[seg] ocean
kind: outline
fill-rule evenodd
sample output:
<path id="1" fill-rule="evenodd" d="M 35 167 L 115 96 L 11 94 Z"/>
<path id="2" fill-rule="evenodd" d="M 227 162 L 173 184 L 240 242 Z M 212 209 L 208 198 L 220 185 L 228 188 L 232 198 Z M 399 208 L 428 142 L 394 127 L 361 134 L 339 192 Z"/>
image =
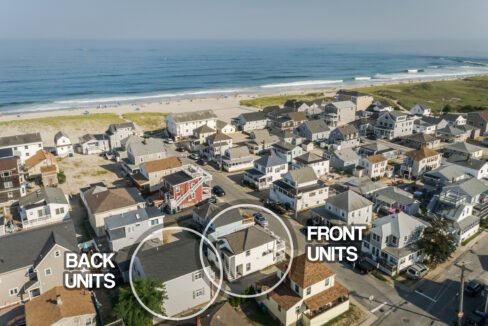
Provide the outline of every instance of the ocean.
<path id="1" fill-rule="evenodd" d="M 311 89 L 349 85 L 365 85 L 395 81 L 450 78 L 483 74 L 488 74 L 488 59 L 477 56 L 459 56 L 432 54 L 410 49 L 402 51 L 384 45 L 313 42 L 284 42 L 166 41 L 5 41 L 0 41 L 0 112 L 20 112 L 101 106 L 121 103 L 147 101 L 166 101 L 179 98 L 230 95 L 238 93 L 276 93 L 290 90 Z"/>

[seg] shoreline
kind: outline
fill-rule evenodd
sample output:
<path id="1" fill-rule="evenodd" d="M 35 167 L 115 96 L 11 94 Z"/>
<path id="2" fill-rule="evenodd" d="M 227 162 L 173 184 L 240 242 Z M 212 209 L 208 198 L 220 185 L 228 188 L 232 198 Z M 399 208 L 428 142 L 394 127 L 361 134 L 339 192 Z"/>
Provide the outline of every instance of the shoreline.
<path id="1" fill-rule="evenodd" d="M 114 113 L 120 115 L 127 113 L 136 112 L 142 113 L 149 112 L 169 113 L 176 112 L 190 112 L 200 110 L 211 109 L 215 111 L 219 118 L 228 122 L 233 117 L 237 116 L 238 112 L 232 111 L 230 115 L 221 111 L 237 109 L 237 111 L 254 111 L 256 108 L 239 105 L 241 100 L 251 99 L 259 97 L 301 95 L 317 92 L 323 93 L 326 96 L 332 97 L 340 89 L 350 89 L 391 85 L 420 83 L 427 82 L 460 80 L 471 77 L 478 76 L 488 76 L 488 74 L 476 74 L 478 75 L 467 76 L 434 78 L 414 78 L 406 80 L 394 80 L 387 82 L 383 81 L 375 83 L 371 80 L 362 81 L 352 84 L 341 83 L 318 87 L 294 88 L 276 90 L 270 89 L 264 90 L 260 92 L 241 92 L 211 95 L 205 94 L 203 96 L 195 95 L 178 98 L 166 98 L 165 100 L 151 101 L 139 101 L 100 105 L 95 106 L 71 107 L 56 109 L 20 111 L 12 111 L 0 112 L 0 122 L 18 121 L 57 116 L 76 116 L 95 113 Z"/>

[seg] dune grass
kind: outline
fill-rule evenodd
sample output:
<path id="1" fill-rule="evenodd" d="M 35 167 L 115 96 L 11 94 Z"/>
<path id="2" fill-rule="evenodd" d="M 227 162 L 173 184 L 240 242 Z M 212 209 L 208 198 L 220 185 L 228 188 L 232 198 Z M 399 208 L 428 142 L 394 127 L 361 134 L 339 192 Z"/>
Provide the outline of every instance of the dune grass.
<path id="1" fill-rule="evenodd" d="M 279 105 L 283 105 L 286 101 L 291 99 L 302 100 L 331 99 L 324 96 L 324 94 L 320 92 L 310 93 L 302 95 L 298 94 L 299 95 L 287 95 L 269 96 L 259 97 L 251 99 L 241 100 L 240 103 L 241 105 L 246 106 L 259 108 L 263 108 L 269 106 Z"/>
<path id="2" fill-rule="evenodd" d="M 145 131 L 150 131 L 159 130 L 165 128 L 165 119 L 168 113 L 156 112 L 132 112 L 130 113 L 126 113 L 122 115 L 122 118 L 132 121 L 140 127 Z"/>
<path id="3" fill-rule="evenodd" d="M 415 83 L 406 83 L 390 85 L 367 87 L 355 89 L 358 91 L 369 94 L 375 97 L 393 101 L 397 100 L 400 105 L 408 109 L 418 103 L 424 103 L 431 107 L 434 112 L 440 112 L 444 106 L 449 105 L 453 111 L 469 111 L 475 108 L 488 108 L 488 76 L 479 76 L 477 77 L 470 77 L 465 79 L 445 81 L 438 81 Z"/>

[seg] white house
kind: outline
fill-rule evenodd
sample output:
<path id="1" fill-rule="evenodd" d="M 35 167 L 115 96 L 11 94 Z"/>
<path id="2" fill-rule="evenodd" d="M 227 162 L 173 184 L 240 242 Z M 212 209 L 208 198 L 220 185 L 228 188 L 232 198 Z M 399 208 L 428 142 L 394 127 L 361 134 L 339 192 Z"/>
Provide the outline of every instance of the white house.
<path id="1" fill-rule="evenodd" d="M 226 134 L 231 134 L 236 132 L 236 127 L 231 124 L 221 120 L 217 120 L 216 125 L 216 127 L 217 131 Z"/>
<path id="2" fill-rule="evenodd" d="M 455 154 L 460 155 L 465 155 L 466 157 L 478 159 L 482 159 L 484 156 L 484 149 L 481 147 L 464 142 L 465 143 L 460 143 L 448 144 L 448 145 L 444 147 L 444 155 L 446 156 L 450 156 Z"/>
<path id="3" fill-rule="evenodd" d="M 387 102 L 382 100 L 375 100 L 366 110 L 366 111 L 373 112 L 390 112 L 394 110 L 392 106 Z"/>
<path id="4" fill-rule="evenodd" d="M 413 131 L 414 133 L 418 133 L 431 134 L 431 135 L 435 134 L 437 128 L 437 124 L 425 121 L 426 120 L 420 119 L 416 119 L 414 122 L 414 127 Z"/>
<path id="5" fill-rule="evenodd" d="M 305 167 L 311 167 L 319 178 L 329 173 L 329 160 L 323 157 L 317 155 L 313 153 L 308 152 L 300 156 L 294 158 L 294 165 L 297 169 Z"/>
<path id="6" fill-rule="evenodd" d="M 255 158 L 254 155 L 250 154 L 248 146 L 240 146 L 238 147 L 230 148 L 226 149 L 224 154 L 222 158 L 222 166 L 225 171 L 231 172 L 248 169 L 253 167 L 253 163 Z"/>
<path id="7" fill-rule="evenodd" d="M 223 257 L 224 274 L 229 281 L 232 281 L 253 273 L 258 272 L 279 262 L 285 259 L 285 242 L 270 232 L 259 226 L 250 226 L 250 227 L 219 237 L 216 244 L 218 252 L 217 254 Z M 215 256 L 210 250 L 207 258 L 217 264 Z"/>
<path id="8" fill-rule="evenodd" d="M 296 128 L 296 132 L 302 137 L 310 141 L 316 142 L 323 141 L 328 139 L 330 133 L 330 129 L 325 120 L 321 119 L 316 119 L 318 120 L 313 120 L 307 121 L 303 123 Z"/>
<path id="9" fill-rule="evenodd" d="M 375 191 L 372 195 L 371 199 L 374 203 L 374 211 L 380 211 L 380 210 L 389 214 L 401 211 L 411 215 L 417 214 L 420 206 L 420 202 L 416 200 L 412 194 L 399 188 L 392 186 Z"/>
<path id="10" fill-rule="evenodd" d="M 200 250 L 199 246 L 199 242 L 194 239 L 183 238 L 178 240 L 145 250 L 140 251 L 134 259 L 133 270 L 134 278 L 139 277 L 152 277 L 157 279 L 165 285 L 167 297 L 164 301 L 164 307 L 166 315 L 170 317 L 175 317 L 192 309 L 196 309 L 201 306 L 208 303 L 214 295 L 212 285 L 207 275 L 213 278 L 216 276 L 209 265 L 208 260 L 204 258 L 205 267 L 202 266 L 197 254 Z"/>
<path id="11" fill-rule="evenodd" d="M 335 225 L 370 225 L 372 221 L 373 203 L 364 197 L 351 190 L 348 190 L 344 192 L 328 198 L 324 206 L 312 210 L 312 215 L 315 217 L 319 217 L 325 224 L 330 226 Z"/>
<path id="12" fill-rule="evenodd" d="M 416 104 L 411 108 L 410 112 L 412 115 L 423 116 L 430 116 L 432 113 L 431 109 L 426 105 L 424 104 Z"/>
<path id="13" fill-rule="evenodd" d="M 251 185 L 258 190 L 261 190 L 270 188 L 273 182 L 282 178 L 283 175 L 288 172 L 288 165 L 286 161 L 275 154 L 271 154 L 269 155 L 265 155 L 259 159 L 254 162 L 254 168 L 246 171 L 243 176 L 243 180 Z"/>
<path id="14" fill-rule="evenodd" d="M 110 142 L 108 136 L 104 134 L 85 134 L 79 138 L 79 150 L 81 154 L 88 155 L 97 154 L 105 152 L 110 150 Z"/>
<path id="15" fill-rule="evenodd" d="M 413 133 L 414 118 L 402 112 L 398 111 L 392 111 L 390 112 L 385 112 L 380 115 L 377 120 L 374 128 L 374 132 L 376 136 L 381 138 L 392 139 L 403 136 L 410 135 Z"/>
<path id="16" fill-rule="evenodd" d="M 441 116 L 442 118 L 443 119 L 447 121 L 449 126 L 453 126 L 454 127 L 459 126 L 466 125 L 467 121 L 467 119 L 465 115 L 464 114 L 456 113 L 448 113 Z"/>
<path id="17" fill-rule="evenodd" d="M 421 238 L 424 229 L 430 225 L 428 223 L 405 213 L 401 212 L 396 214 L 392 214 L 375 220 L 370 235 L 362 242 L 362 251 L 369 255 L 368 259 L 379 267 L 379 269 L 388 274 L 394 276 L 417 262 L 423 262 L 424 256 L 422 249 L 418 247 L 418 242 Z"/>
<path id="18" fill-rule="evenodd" d="M 482 194 L 488 190 L 488 183 L 484 180 L 479 180 L 475 178 L 470 178 L 470 179 L 459 181 L 443 187 L 440 195 L 461 200 L 469 204 L 476 205 L 480 203 L 480 199 Z"/>
<path id="19" fill-rule="evenodd" d="M 292 209 L 300 211 L 312 208 L 324 204 L 328 197 L 328 187 L 318 179 L 314 171 L 311 167 L 306 167 L 300 169 L 288 171 L 281 180 L 274 181 L 269 195 L 269 199 Z"/>
<path id="20" fill-rule="evenodd" d="M 25 134 L 10 136 L 0 137 L 0 150 L 5 149 L 11 149 L 13 153 L 13 156 L 18 156 L 22 165 L 31 156 L 43 148 L 43 142 L 40 133 L 31 133 L 29 134 Z"/>
<path id="21" fill-rule="evenodd" d="M 419 177 L 424 173 L 431 170 L 438 168 L 441 164 L 441 154 L 434 150 L 424 147 L 420 148 L 420 149 L 412 151 L 406 153 L 406 157 L 400 169 L 401 173 L 410 177 Z"/>
<path id="22" fill-rule="evenodd" d="M 167 130 L 172 137 L 176 140 L 191 136 L 194 130 L 202 125 L 206 125 L 212 129 L 216 129 L 217 121 L 217 117 L 212 110 L 201 110 L 203 111 L 188 112 L 174 113 L 167 116 L 166 121 Z"/>
<path id="23" fill-rule="evenodd" d="M 195 208 L 192 213 L 192 219 L 203 231 L 211 221 L 213 222 L 208 228 L 207 234 L 206 234 L 210 241 L 215 241 L 219 238 L 228 234 L 236 232 L 250 227 L 255 225 L 254 217 L 243 209 L 238 208 L 229 210 L 222 214 L 217 219 L 211 220 L 221 211 L 221 207 L 211 203 L 206 203 Z"/>
<path id="24" fill-rule="evenodd" d="M 68 136 L 63 132 L 59 131 L 55 136 L 54 139 L 56 151 L 56 155 L 60 156 L 61 157 L 65 157 L 74 153 L 72 143 Z"/>
<path id="25" fill-rule="evenodd" d="M 289 143 L 283 141 L 279 141 L 279 142 L 272 145 L 272 148 L 275 154 L 279 157 L 283 159 L 288 163 L 292 163 L 294 158 L 299 156 L 303 154 L 303 149 L 301 146 Z"/>
<path id="26" fill-rule="evenodd" d="M 364 156 L 360 158 L 358 165 L 365 169 L 368 177 L 374 179 L 384 177 L 387 172 L 388 159 L 381 154 L 376 155 Z"/>
<path id="27" fill-rule="evenodd" d="M 48 187 L 50 188 L 42 188 L 19 199 L 19 210 L 23 228 L 43 226 L 47 224 L 60 222 L 70 218 L 70 206 L 68 198 L 60 188 Z"/>
<path id="28" fill-rule="evenodd" d="M 294 325 L 321 326 L 349 310 L 349 291 L 335 279 L 335 273 L 322 262 L 318 261 L 314 262 L 308 260 L 306 254 L 294 257 L 287 279 L 276 288 L 266 295 L 258 296 L 257 301 L 265 306 L 269 314 L 276 319 L 276 324 L 288 326 Z M 258 283 L 258 292 L 268 291 L 281 278 L 288 267 L 289 262 L 283 262 L 278 265 L 277 273 Z"/>
<path id="29" fill-rule="evenodd" d="M 122 123 L 110 124 L 106 132 L 106 135 L 109 141 L 111 149 L 114 150 L 122 147 L 122 141 L 126 139 L 131 136 L 136 134 L 135 125 L 131 122 L 124 122 Z"/>
<path id="30" fill-rule="evenodd" d="M 234 120 L 234 124 L 238 127 L 239 130 L 246 132 L 250 132 L 254 130 L 264 129 L 268 126 L 269 120 L 265 113 L 261 111 L 257 112 L 242 113 Z"/>
<path id="31" fill-rule="evenodd" d="M 480 180 L 484 178 L 488 178 L 488 161 L 477 159 L 468 159 L 464 158 L 454 159 L 448 158 L 448 162 L 455 165 L 459 167 L 461 171 L 474 177 Z"/>
<path id="32" fill-rule="evenodd" d="M 324 109 L 323 117 L 327 124 L 331 127 L 337 127 L 345 125 L 355 120 L 356 110 L 356 106 L 352 101 L 347 100 L 345 101 L 340 101 L 327 104 Z"/>

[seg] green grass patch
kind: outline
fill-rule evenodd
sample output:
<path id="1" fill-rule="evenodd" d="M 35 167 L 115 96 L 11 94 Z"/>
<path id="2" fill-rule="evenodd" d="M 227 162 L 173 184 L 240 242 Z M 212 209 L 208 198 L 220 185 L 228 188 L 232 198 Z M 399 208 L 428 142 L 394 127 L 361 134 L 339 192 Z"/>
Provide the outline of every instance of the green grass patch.
<path id="1" fill-rule="evenodd" d="M 363 318 L 363 314 L 361 310 L 356 306 L 354 304 L 350 304 L 349 310 L 324 324 L 323 326 L 344 326 L 359 325 Z"/>
<path id="2" fill-rule="evenodd" d="M 133 122 L 139 126 L 145 131 L 150 131 L 159 130 L 165 128 L 166 124 L 165 123 L 165 119 L 168 114 L 160 112 L 133 112 L 129 113 L 126 113 L 121 116 L 125 119 Z"/>
<path id="3" fill-rule="evenodd" d="M 460 245 L 464 246 L 466 245 L 481 234 L 484 231 L 481 229 L 479 229 L 476 233 L 460 243 L 462 244 Z"/>
<path id="4" fill-rule="evenodd" d="M 443 107 L 448 105 L 455 111 L 472 111 L 478 108 L 488 108 L 488 76 L 479 76 L 459 80 L 443 81 L 438 81 L 415 83 L 405 83 L 390 85 L 366 87 L 355 89 L 358 91 L 369 94 L 379 99 L 384 99 L 390 101 L 397 101 L 402 106 L 409 109 L 418 103 L 424 103 L 431 107 L 434 112 L 440 112 Z"/>
<path id="5" fill-rule="evenodd" d="M 387 278 L 379 271 L 374 271 L 370 273 L 372 274 L 370 275 L 372 275 L 379 280 L 384 281 L 382 282 L 387 282 Z"/>
<path id="6" fill-rule="evenodd" d="M 282 105 L 288 100 L 294 99 L 299 100 L 315 100 L 319 99 L 332 100 L 331 98 L 325 97 L 323 93 L 317 92 L 313 93 L 310 93 L 302 95 L 288 95 L 268 96 L 260 97 L 251 99 L 241 100 L 240 105 L 251 107 L 262 108 L 269 106 Z"/>
<path id="7" fill-rule="evenodd" d="M 94 114 L 67 116 L 55 116 L 43 118 L 39 118 L 20 120 L 16 120 L 0 122 L 0 126 L 5 127 L 16 127 L 31 130 L 39 130 L 46 127 L 49 127 L 61 130 L 63 127 L 67 126 L 78 129 L 88 129 L 90 130 L 94 128 L 101 127 L 105 128 L 112 123 L 119 123 L 124 121 L 119 115 L 112 113 L 96 113 Z"/>

